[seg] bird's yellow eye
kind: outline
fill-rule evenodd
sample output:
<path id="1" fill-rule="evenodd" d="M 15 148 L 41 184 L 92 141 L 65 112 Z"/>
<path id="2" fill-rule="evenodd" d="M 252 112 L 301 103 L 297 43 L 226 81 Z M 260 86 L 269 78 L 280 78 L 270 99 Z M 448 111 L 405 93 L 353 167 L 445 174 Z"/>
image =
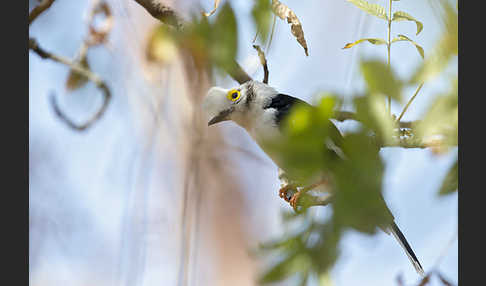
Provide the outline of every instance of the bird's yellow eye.
<path id="1" fill-rule="evenodd" d="M 235 101 L 239 99 L 241 95 L 240 91 L 235 89 L 228 91 L 227 97 L 228 99 L 234 102 Z"/>

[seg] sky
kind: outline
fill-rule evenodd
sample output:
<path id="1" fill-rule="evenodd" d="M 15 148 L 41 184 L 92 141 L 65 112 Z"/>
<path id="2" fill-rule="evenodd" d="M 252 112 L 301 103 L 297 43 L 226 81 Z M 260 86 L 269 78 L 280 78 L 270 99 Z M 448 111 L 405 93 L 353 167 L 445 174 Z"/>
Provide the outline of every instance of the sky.
<path id="1" fill-rule="evenodd" d="M 104 77 L 113 89 L 114 98 L 102 120 L 85 133 L 76 133 L 65 126 L 54 116 L 47 97 L 54 92 L 59 99 L 62 108 L 74 118 L 81 120 L 94 111 L 101 100 L 96 88 L 89 84 L 81 90 L 66 95 L 63 84 L 68 71 L 64 66 L 41 59 L 29 52 L 29 110 L 30 280 L 32 285 L 82 285 L 95 283 L 101 285 L 160 285 L 161 281 L 176 281 L 177 269 L 174 262 L 180 241 L 169 235 L 177 230 L 178 204 L 159 204 L 168 195 L 180 197 L 170 191 L 180 181 L 175 153 L 180 148 L 177 133 L 169 141 L 159 134 L 171 134 L 163 124 L 154 129 L 148 123 L 154 111 L 149 109 L 156 93 L 178 94 L 177 84 L 162 88 L 144 78 L 137 67 L 143 47 L 145 28 L 153 19 L 132 0 L 110 1 L 117 20 L 107 48 L 99 47 L 89 51 L 90 67 Z M 309 58 L 292 36 L 288 25 L 278 19 L 273 42 L 267 54 L 270 73 L 270 84 L 279 91 L 313 102 L 319 91 L 333 91 L 343 95 L 346 103 L 351 101 L 350 95 L 363 90 L 363 82 L 359 75 L 358 62 L 361 58 L 386 58 L 386 47 L 364 43 L 347 50 L 340 49 L 347 43 L 366 37 L 386 37 L 385 21 L 369 16 L 344 0 L 340 1 L 285 1 L 301 20 L 309 49 Z M 426 271 L 435 267 L 456 285 L 458 277 L 457 238 L 457 194 L 438 198 L 437 193 L 443 178 L 457 155 L 456 150 L 439 157 L 428 150 L 415 149 L 385 148 L 380 153 L 386 165 L 383 194 L 388 205 Z M 276 195 L 279 186 L 276 167 L 241 128 L 229 122 L 218 125 L 228 144 L 249 150 L 261 159 L 255 160 L 241 154 L 235 155 L 232 162 L 239 167 L 238 180 L 244 183 L 248 225 L 255 226 L 249 230 L 261 241 L 278 237 L 284 230 L 280 213 L 290 207 Z M 349 231 L 341 243 L 341 257 L 330 274 L 334 285 L 396 285 L 397 274 L 401 273 L 407 285 L 415 283 L 419 278 L 395 239 L 383 233 L 371 236 Z M 56 1 L 48 11 L 34 22 L 29 32 L 48 50 L 68 56 L 74 56 L 86 32 L 86 12 L 90 1 Z M 392 26 L 392 35 L 406 34 L 423 46 L 426 56 L 440 35 L 440 27 L 428 1 L 393 1 L 395 9 L 406 11 L 424 23 L 424 30 L 415 37 L 415 23 L 401 22 Z M 237 14 L 239 31 L 238 60 L 254 79 L 264 78 L 251 43 L 255 33 L 250 19 L 251 1 L 230 1 Z M 414 120 L 421 117 L 438 92 L 448 89 L 447 77 L 443 76 L 425 85 L 402 120 Z M 391 61 L 395 71 L 404 77 L 412 72 L 422 60 L 413 46 L 406 43 L 398 43 L 392 47 Z M 214 84 L 227 88 L 237 86 L 229 77 L 219 77 Z M 162 80 L 175 82 L 178 78 L 170 72 L 161 72 Z M 352 122 L 338 123 L 341 131 L 354 127 Z M 212 7 L 212 1 L 202 1 L 207 11 Z M 152 166 L 152 172 L 144 173 L 141 166 Z M 402 107 L 397 104 L 392 107 L 394 113 L 398 113 Z M 325 215 L 326 208 L 318 208 L 314 212 Z M 211 281 L 210 273 L 204 280 L 200 271 L 201 281 Z M 412 87 L 403 95 L 414 93 Z M 153 135 L 154 141 L 143 140 Z M 430 285 L 440 285 L 436 280 Z M 384 5 L 384 1 L 372 1 Z"/>

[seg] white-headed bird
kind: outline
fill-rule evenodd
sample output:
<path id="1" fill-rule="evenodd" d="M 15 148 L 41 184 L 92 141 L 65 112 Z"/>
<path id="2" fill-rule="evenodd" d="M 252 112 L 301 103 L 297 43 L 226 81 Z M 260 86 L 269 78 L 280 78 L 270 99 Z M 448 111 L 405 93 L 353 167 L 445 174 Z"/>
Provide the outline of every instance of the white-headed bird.
<path id="1" fill-rule="evenodd" d="M 300 104 L 310 106 L 306 102 L 291 96 L 280 93 L 269 85 L 256 81 L 249 81 L 231 90 L 218 87 L 211 87 L 201 106 L 208 117 L 208 126 L 224 121 L 230 120 L 243 127 L 262 149 L 279 168 L 279 178 L 288 181 L 283 162 L 283 156 L 268 146 L 267 142 L 272 141 L 287 140 L 282 131 L 282 126 L 293 107 Z M 423 268 L 403 234 L 395 223 L 393 217 L 380 194 L 381 200 L 389 218 L 387 226 L 379 227 L 388 234 L 393 234 L 407 255 L 415 269 L 420 275 L 424 275 Z M 330 133 L 327 141 L 322 143 L 324 147 L 332 153 L 337 160 L 347 160 L 339 146 L 342 136 L 336 126 L 330 121 Z M 280 190 L 280 196 L 290 202 L 295 210 L 299 192 L 288 198 L 285 192 L 294 185 L 289 183 Z"/>

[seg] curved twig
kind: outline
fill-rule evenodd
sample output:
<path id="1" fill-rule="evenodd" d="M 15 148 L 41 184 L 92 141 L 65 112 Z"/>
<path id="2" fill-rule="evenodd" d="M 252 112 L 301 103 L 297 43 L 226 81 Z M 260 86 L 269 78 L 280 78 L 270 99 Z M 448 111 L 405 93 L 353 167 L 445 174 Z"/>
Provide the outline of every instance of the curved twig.
<path id="1" fill-rule="evenodd" d="M 265 54 L 261 49 L 259 45 L 253 45 L 253 47 L 256 51 L 257 50 L 259 58 L 264 70 L 264 74 L 263 83 L 268 84 L 269 72 L 267 64 L 267 61 L 265 57 Z"/>
<path id="2" fill-rule="evenodd" d="M 55 0 L 43 0 L 40 4 L 33 9 L 29 14 L 29 27 L 35 19 L 46 10 L 50 7 Z"/>
<path id="3" fill-rule="evenodd" d="M 76 124 L 65 115 L 60 109 L 54 96 L 51 95 L 50 99 L 56 114 L 62 120 L 73 129 L 81 131 L 86 129 L 100 118 L 106 110 L 111 98 L 111 93 L 105 82 L 97 75 L 79 64 L 68 59 L 51 53 L 40 47 L 35 38 L 29 38 L 29 49 L 31 50 L 44 59 L 49 59 L 68 66 L 75 72 L 93 82 L 102 92 L 104 99 L 102 106 L 89 120 L 82 124 Z"/>

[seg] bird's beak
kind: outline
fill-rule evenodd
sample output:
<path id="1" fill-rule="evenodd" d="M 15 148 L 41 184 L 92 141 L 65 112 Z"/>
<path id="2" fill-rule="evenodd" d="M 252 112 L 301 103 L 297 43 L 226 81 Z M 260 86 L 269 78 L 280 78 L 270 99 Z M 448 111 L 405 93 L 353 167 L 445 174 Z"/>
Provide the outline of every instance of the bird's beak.
<path id="1" fill-rule="evenodd" d="M 229 108 L 229 109 L 224 110 L 219 113 L 219 114 L 214 117 L 208 122 L 208 126 L 224 121 L 229 120 L 229 115 L 233 112 L 233 108 Z"/>

